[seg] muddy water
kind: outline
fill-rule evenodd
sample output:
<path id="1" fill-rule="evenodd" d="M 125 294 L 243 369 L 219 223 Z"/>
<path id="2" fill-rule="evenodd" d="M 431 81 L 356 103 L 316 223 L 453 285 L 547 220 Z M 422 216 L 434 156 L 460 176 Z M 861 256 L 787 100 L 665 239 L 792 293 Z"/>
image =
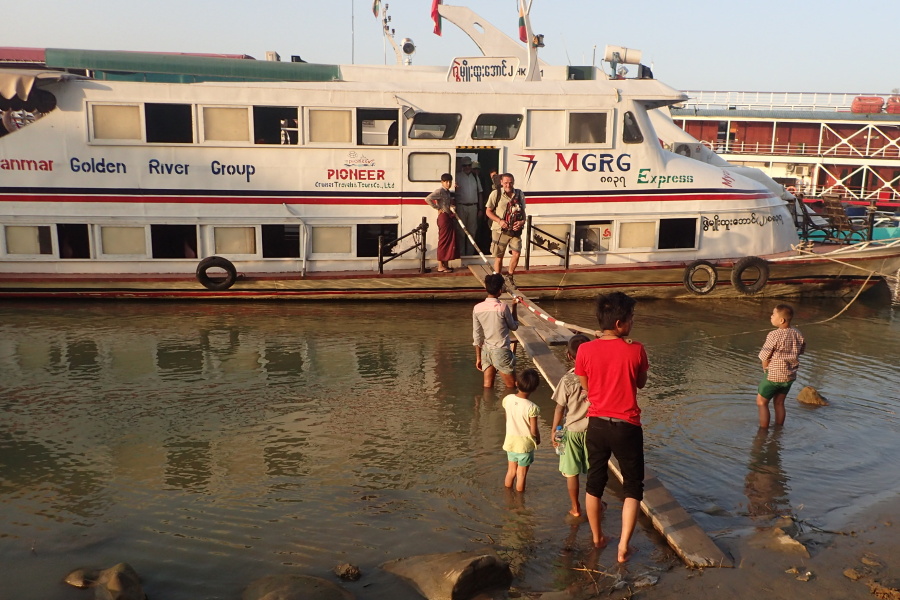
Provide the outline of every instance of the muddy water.
<path id="1" fill-rule="evenodd" d="M 483 393 L 471 346 L 471 304 L 310 304 L 8 303 L 0 306 L 0 566 L 6 575 L 0 597 L 60 600 L 85 595 L 59 582 L 73 568 L 130 562 L 144 578 L 149 597 L 171 600 L 238 599 L 247 583 L 273 572 L 329 575 L 334 565 L 349 561 L 362 567 L 363 580 L 346 586 L 361 598 L 416 598 L 416 594 L 376 568 L 381 562 L 417 554 L 491 547 L 511 561 L 519 589 L 562 589 L 589 551 L 588 525 L 566 523 L 567 495 L 551 447 L 539 448 L 524 497 L 504 492 L 505 461 L 500 390 Z M 809 342 L 798 385 L 789 397 L 786 429 L 757 437 L 754 388 L 761 374 L 756 355 L 768 329 L 771 301 L 642 302 L 632 335 L 648 345 L 651 379 L 642 394 L 648 461 L 678 500 L 724 547 L 751 525 L 776 513 L 790 513 L 812 526 L 833 529 L 880 498 L 900 492 L 900 467 L 893 458 L 900 444 L 900 315 L 885 292 L 864 296 L 836 320 L 819 324 L 845 306 L 842 301 L 797 301 L 797 323 Z M 636 535 L 638 565 L 659 566 L 678 562 L 659 537 L 642 524 Z M 565 321 L 592 326 L 590 302 L 545 303 L 542 307 Z M 794 401 L 800 385 L 815 385 L 832 404 L 812 410 Z M 547 439 L 554 408 L 546 385 L 535 394 Z M 620 500 L 615 489 L 610 494 L 609 532 L 617 533 Z M 611 548 L 599 560 L 614 561 Z"/>

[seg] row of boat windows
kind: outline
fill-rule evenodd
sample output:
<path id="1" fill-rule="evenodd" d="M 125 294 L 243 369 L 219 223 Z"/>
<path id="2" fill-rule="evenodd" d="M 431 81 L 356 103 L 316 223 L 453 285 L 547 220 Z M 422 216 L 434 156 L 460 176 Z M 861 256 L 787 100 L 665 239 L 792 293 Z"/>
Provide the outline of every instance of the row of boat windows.
<path id="1" fill-rule="evenodd" d="M 207 143 L 285 145 L 328 143 L 386 146 L 399 146 L 398 128 L 405 118 L 408 123 L 407 140 L 453 140 L 459 136 L 463 117 L 458 113 L 417 112 L 408 118 L 397 109 L 355 108 L 307 108 L 268 106 L 230 107 L 167 103 L 146 103 L 130 105 L 92 103 L 89 111 L 92 142 L 121 142 L 172 143 L 182 144 Z M 610 111 L 529 110 L 528 145 L 557 147 L 568 144 L 604 145 L 610 143 Z M 515 140 L 522 128 L 524 115 L 513 113 L 482 113 L 477 116 L 468 134 L 475 141 Z M 631 111 L 623 114 L 622 135 L 624 143 L 639 143 L 644 140 L 641 131 Z"/>
<path id="2" fill-rule="evenodd" d="M 151 259 L 192 259 L 213 254 L 248 258 L 301 258 L 301 225 L 289 224 L 267 224 L 248 226 L 153 224 L 146 226 L 81 224 L 7 225 L 3 227 L 0 254 L 8 258 L 42 258 L 79 259 L 105 258 L 138 260 Z M 595 220 L 575 222 L 572 252 L 601 252 L 613 250 L 643 250 L 694 249 L 697 244 L 697 218 L 667 218 L 657 220 L 635 221 Z M 322 225 L 310 227 L 308 242 L 311 256 L 324 258 L 378 257 L 379 237 L 391 241 L 398 237 L 398 225 L 390 223 L 347 225 Z M 541 224 L 541 231 L 562 241 L 572 232 L 571 224 Z M 554 250 L 559 250 L 559 242 L 543 240 Z"/>

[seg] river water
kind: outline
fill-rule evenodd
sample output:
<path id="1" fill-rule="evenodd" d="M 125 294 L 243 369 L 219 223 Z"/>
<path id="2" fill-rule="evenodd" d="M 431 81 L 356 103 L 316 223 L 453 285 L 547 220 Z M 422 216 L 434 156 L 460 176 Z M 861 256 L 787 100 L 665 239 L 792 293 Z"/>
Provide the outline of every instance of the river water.
<path id="1" fill-rule="evenodd" d="M 590 544 L 588 525 L 566 521 L 567 497 L 551 445 L 539 447 L 524 496 L 505 492 L 501 390 L 483 392 L 471 345 L 471 303 L 78 303 L 0 304 L 0 561 L 3 598 L 53 600 L 86 597 L 60 581 L 71 569 L 128 562 L 142 575 L 149 598 L 238 600 L 245 585 L 266 574 L 293 573 L 332 577 L 329 570 L 343 561 L 361 566 L 363 579 L 345 586 L 362 599 L 413 599 L 418 595 L 377 567 L 386 561 L 420 554 L 491 548 L 512 563 L 517 589 L 538 591 L 562 588 L 577 576 L 570 567 L 582 560 Z M 834 530 L 879 499 L 900 493 L 900 419 L 900 310 L 884 288 L 860 297 L 839 318 L 820 324 L 846 306 L 841 300 L 797 300 L 795 323 L 808 339 L 798 382 L 788 399 L 785 430 L 757 437 L 755 388 L 761 373 L 756 354 L 769 328 L 772 300 L 641 302 L 632 335 L 647 345 L 652 370 L 642 394 L 648 463 L 683 506 L 726 549 L 760 518 L 788 512 L 813 529 Z M 654 568 L 679 562 L 643 519 L 637 532 L 635 564 Z M 591 302 L 546 302 L 541 307 L 562 320 L 593 327 Z M 810 409 L 794 400 L 801 385 L 814 385 L 832 405 Z M 546 441 L 554 407 L 547 385 L 535 393 Z M 610 507 L 607 530 L 618 533 L 619 490 L 605 495 Z M 598 558 L 604 565 L 615 561 L 612 547 Z"/>

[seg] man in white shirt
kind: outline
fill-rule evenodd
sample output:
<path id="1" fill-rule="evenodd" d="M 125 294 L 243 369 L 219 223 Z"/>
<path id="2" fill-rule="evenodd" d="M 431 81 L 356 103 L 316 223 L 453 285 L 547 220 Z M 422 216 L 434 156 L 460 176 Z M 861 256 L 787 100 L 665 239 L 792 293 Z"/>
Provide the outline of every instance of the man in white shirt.
<path id="1" fill-rule="evenodd" d="M 472 160 L 466 156 L 459 159 L 460 168 L 456 180 L 456 212 L 470 234 L 474 239 L 477 233 L 478 221 L 478 214 L 482 192 L 482 185 L 472 171 Z M 461 256 L 475 255 L 475 249 L 466 235 L 462 234 L 457 239 Z"/>

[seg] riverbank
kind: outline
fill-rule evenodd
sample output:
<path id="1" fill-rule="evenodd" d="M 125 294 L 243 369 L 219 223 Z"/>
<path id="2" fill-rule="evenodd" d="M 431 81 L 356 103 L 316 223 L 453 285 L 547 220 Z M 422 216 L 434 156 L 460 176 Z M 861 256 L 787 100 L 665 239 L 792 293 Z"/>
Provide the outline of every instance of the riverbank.
<path id="1" fill-rule="evenodd" d="M 816 600 L 827 597 L 831 600 L 873 598 L 900 600 L 900 567 L 894 558 L 900 554 L 900 538 L 894 519 L 900 509 L 900 496 L 881 502 L 853 518 L 848 526 L 839 531 L 827 532 L 805 528 L 802 522 L 796 524 L 799 531 L 797 538 L 809 549 L 809 558 L 788 546 L 778 550 L 773 540 L 773 528 L 779 524 L 771 523 L 738 537 L 718 542 L 734 556 L 736 568 L 695 570 L 675 568 L 661 575 L 657 585 L 641 590 L 644 598 L 655 600 L 673 600 L 687 598 L 729 598 L 736 599 L 765 597 L 771 600 Z"/>

